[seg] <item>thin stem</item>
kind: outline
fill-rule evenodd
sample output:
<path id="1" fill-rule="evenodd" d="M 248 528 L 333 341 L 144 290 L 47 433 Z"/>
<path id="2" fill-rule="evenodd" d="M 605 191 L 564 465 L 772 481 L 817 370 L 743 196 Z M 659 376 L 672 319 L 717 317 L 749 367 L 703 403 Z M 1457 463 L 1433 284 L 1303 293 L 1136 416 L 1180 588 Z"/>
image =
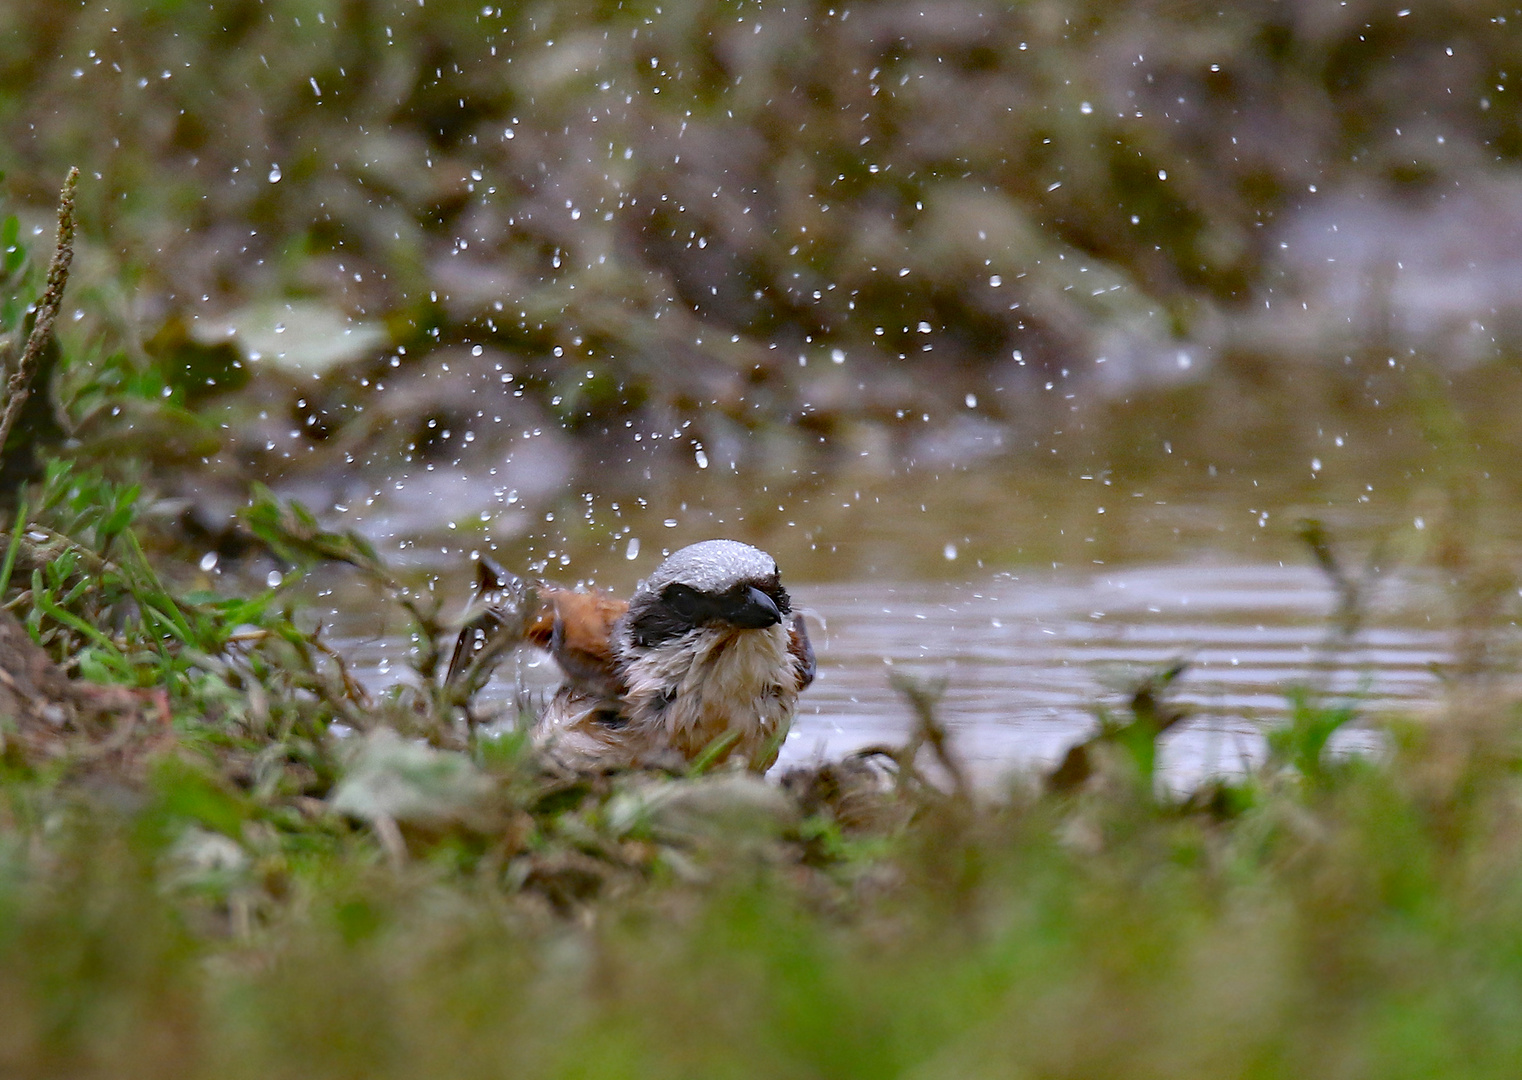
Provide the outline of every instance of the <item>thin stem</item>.
<path id="1" fill-rule="evenodd" d="M 4 410 L 0 415 L 0 462 L 3 462 L 4 447 L 14 424 L 30 394 L 32 382 L 51 334 L 54 322 L 60 309 L 73 255 L 74 221 L 74 190 L 79 174 L 78 167 L 71 167 L 62 187 L 58 209 L 58 225 L 55 247 L 43 295 L 38 304 L 34 324 L 17 367 L 7 382 Z"/>

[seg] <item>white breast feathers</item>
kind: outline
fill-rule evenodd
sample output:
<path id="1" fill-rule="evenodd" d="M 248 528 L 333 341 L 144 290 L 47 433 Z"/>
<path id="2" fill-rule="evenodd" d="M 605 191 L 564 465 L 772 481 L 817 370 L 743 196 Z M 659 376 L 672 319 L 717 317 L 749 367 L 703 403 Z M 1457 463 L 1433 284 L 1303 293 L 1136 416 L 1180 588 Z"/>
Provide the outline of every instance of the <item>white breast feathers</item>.
<path id="1" fill-rule="evenodd" d="M 765 770 L 775 758 L 795 711 L 800 678 L 796 659 L 790 654 L 788 627 L 780 624 L 762 629 L 700 628 L 668 642 L 646 648 L 630 647 L 622 669 L 627 690 L 624 700 L 629 733 L 634 739 L 672 747 L 690 759 L 722 737 L 732 743 L 719 757 L 740 755 L 755 769 Z"/>

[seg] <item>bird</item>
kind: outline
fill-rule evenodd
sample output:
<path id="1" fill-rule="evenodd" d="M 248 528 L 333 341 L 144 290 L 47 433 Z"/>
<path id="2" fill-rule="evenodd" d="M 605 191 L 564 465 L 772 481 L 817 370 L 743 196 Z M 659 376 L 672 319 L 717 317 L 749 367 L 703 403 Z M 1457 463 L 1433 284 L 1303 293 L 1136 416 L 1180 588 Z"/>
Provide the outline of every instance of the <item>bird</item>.
<path id="1" fill-rule="evenodd" d="M 700 759 L 711 765 L 736 759 L 760 774 L 773 765 L 794 716 L 799 694 L 812 683 L 818 667 L 801 612 L 795 612 L 771 554 L 735 540 L 713 539 L 686 546 L 667 556 L 625 602 L 604 591 L 525 582 L 481 556 L 477 598 L 458 637 L 446 680 L 466 697 L 488 677 L 498 657 L 525 642 L 550 651 L 564 678 L 534 726 L 534 739 L 560 763 L 578 769 L 653 767 L 679 768 Z"/>

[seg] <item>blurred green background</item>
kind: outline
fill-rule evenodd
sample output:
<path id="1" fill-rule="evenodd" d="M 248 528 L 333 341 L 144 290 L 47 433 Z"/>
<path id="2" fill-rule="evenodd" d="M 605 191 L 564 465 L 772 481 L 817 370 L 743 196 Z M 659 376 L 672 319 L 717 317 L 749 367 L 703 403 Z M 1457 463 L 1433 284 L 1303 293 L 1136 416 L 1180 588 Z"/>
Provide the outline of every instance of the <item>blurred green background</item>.
<path id="1" fill-rule="evenodd" d="M 5 5 L 0 78 L 7 183 L 14 196 L 45 209 L 68 162 L 83 166 L 82 219 L 105 255 L 137 276 L 142 320 L 206 317 L 252 301 L 302 296 L 384 323 L 399 344 L 474 339 L 540 356 L 560 344 L 568 370 L 590 362 L 709 401 L 713 390 L 652 366 L 673 358 L 735 371 L 762 386 L 791 378 L 795 352 L 908 356 L 910 367 L 1005 364 L 1017 348 L 1036 369 L 1076 362 L 1110 322 L 1153 320 L 1155 340 L 1188 339 L 1206 310 L 1236 311 L 1272 291 L 1277 224 L 1351 189 L 1377 200 L 1439 200 L 1510 172 L 1522 143 L 1506 83 L 1520 51 L 1514 25 L 1488 4 L 1272 3 L 1118 3 L 779 5 L 721 3 L 481 5 L 477 4 L 240 2 Z"/>
<path id="2" fill-rule="evenodd" d="M 163 468 L 159 488 L 192 500 L 198 527 L 216 536 L 257 479 L 393 542 L 452 528 L 534 557 L 580 545 L 611 552 L 629 528 L 579 527 L 585 499 L 641 496 L 695 537 L 713 531 L 718 513 L 689 524 L 688 507 L 704 501 L 761 519 L 773 500 L 882 498 L 996 507 L 1024 498 L 1061 513 L 1080 475 L 1103 471 L 1178 500 L 1237 485 L 1231 511 L 1302 504 L 1382 523 L 1406 515 L 1434 449 L 1430 403 L 1455 404 L 1501 500 L 1518 501 L 1513 411 L 1522 328 L 1522 131 L 1510 84 L 1522 55 L 1517 16 L 1478 2 L 1077 3 L 528 3 L 165 1 L 0 7 L 0 162 L 9 196 L 42 229 L 64 167 L 79 163 L 83 250 L 64 340 L 79 361 L 57 391 L 84 454 L 132 449 Z M 1032 537 L 982 552 L 998 562 L 1044 543 Z M 845 477 L 804 491 L 797 477 Z"/>
<path id="3" fill-rule="evenodd" d="M 1478 2 L 1014 3 L 556 3 L 0 1 L 0 168 L 16 234 L 2 233 L 0 330 L 15 335 L 46 257 L 58 182 L 78 164 L 81 242 L 44 397 L 15 437 L 58 463 L 10 545 L 68 554 L 5 568 L 15 608 L 61 660 L 85 674 L 172 692 L 173 723 L 122 731 L 165 743 L 153 760 L 115 767 L 81 736 L 56 757 L 32 756 L 0 727 L 0 1074 L 34 1076 L 1512 1077 L 1522 1028 L 1522 864 L 1513 659 L 1522 474 L 1522 198 L 1518 10 Z M 256 480 L 303 498 L 326 523 L 360 528 L 409 572 L 458 563 L 428 599 L 465 594 L 463 550 L 491 544 L 513 567 L 630 581 L 663 546 L 720 532 L 762 543 L 797 581 L 942 574 L 985 582 L 1004 566 L 1151 561 L 1207 571 L 1211 558 L 1306 559 L 1287 521 L 1311 512 L 1349 620 L 1386 564 L 1438 570 L 1444 597 L 1410 617 L 1458 631 L 1439 671 L 1456 704 L 1445 715 L 1382 725 L 1379 755 L 1322 754 L 1358 705 L 1300 689 L 1244 775 L 1173 800 L 1140 765 L 1070 797 L 1019 785 L 961 800 L 921 791 L 903 828 L 859 831 L 829 812 L 673 839 L 636 811 L 644 777 L 549 782 L 520 740 L 483 737 L 439 756 L 492 792 L 490 819 L 410 831 L 398 851 L 330 805 L 351 758 L 334 725 L 420 724 L 428 712 L 396 688 L 362 710 L 319 640 L 343 608 L 380 604 L 373 579 L 352 586 L 311 631 L 238 513 Z M 245 554 L 259 584 L 245 600 L 162 585 L 229 588 Z M 1328 538 L 1371 556 L 1357 582 L 1332 564 Z M 199 620 L 175 639 L 155 606 Z"/>

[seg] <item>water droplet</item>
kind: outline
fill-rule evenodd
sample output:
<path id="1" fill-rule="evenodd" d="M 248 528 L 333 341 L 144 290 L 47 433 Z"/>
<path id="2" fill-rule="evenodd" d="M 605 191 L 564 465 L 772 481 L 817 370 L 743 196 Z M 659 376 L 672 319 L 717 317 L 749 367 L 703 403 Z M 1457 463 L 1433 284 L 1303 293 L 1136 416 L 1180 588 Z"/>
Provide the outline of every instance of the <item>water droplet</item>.
<path id="1" fill-rule="evenodd" d="M 947 561 L 954 561 L 958 556 L 958 551 L 957 546 L 953 543 L 947 543 L 944 548 L 943 554 Z"/>
<path id="2" fill-rule="evenodd" d="M 626 559 L 632 561 L 637 558 L 640 550 L 640 541 L 638 537 L 634 537 L 629 540 L 626 552 Z"/>
<path id="3" fill-rule="evenodd" d="M 705 452 L 699 447 L 695 452 L 695 459 L 697 466 L 701 469 L 707 469 L 709 464 L 708 458 Z"/>
<path id="4" fill-rule="evenodd" d="M 1080 112 L 1085 115 L 1090 115 L 1093 111 L 1093 107 L 1091 103 L 1087 101 L 1085 101 L 1080 104 Z"/>
<path id="5" fill-rule="evenodd" d="M 844 364 L 846 357 L 845 353 L 842 349 L 836 348 L 831 350 L 831 360 L 836 364 Z"/>
<path id="6" fill-rule="evenodd" d="M 283 583 L 283 575 L 277 570 L 271 570 L 266 577 L 266 583 L 269 588 L 278 588 Z"/>
<path id="7" fill-rule="evenodd" d="M 214 552 L 208 552 L 199 560 L 199 566 L 202 571 L 209 572 L 217 566 L 219 559 L 218 553 Z"/>
<path id="8" fill-rule="evenodd" d="M 972 393 L 968 393 L 965 398 L 966 407 L 970 409 L 977 407 L 978 400 L 976 395 Z"/>
<path id="9" fill-rule="evenodd" d="M 271 168 L 268 174 L 268 182 L 272 184 L 277 183 L 282 179 L 282 173 L 278 164 L 274 164 Z"/>

